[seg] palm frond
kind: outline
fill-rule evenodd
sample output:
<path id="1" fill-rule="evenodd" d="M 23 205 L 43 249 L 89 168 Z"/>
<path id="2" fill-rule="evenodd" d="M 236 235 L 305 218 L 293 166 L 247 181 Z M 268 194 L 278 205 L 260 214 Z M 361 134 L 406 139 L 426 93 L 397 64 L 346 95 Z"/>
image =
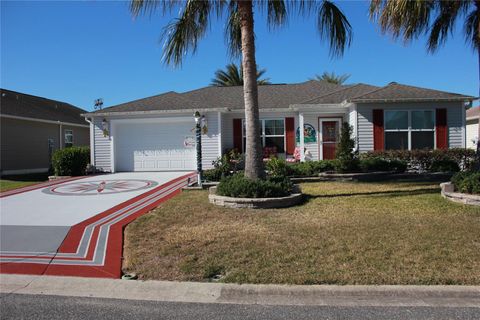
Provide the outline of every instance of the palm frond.
<path id="1" fill-rule="evenodd" d="M 286 4 L 284 0 L 266 0 L 267 22 L 269 28 L 274 29 L 282 26 L 286 24 L 288 15 L 287 12 L 287 8 Z"/>
<path id="2" fill-rule="evenodd" d="M 475 50 L 480 51 L 480 36 L 479 32 L 480 18 L 480 8 L 471 11 L 468 15 L 464 24 L 464 29 L 465 39 L 468 44 Z"/>
<path id="3" fill-rule="evenodd" d="M 439 46 L 443 45 L 446 41 L 448 37 L 453 31 L 456 21 L 462 8 L 461 1 L 441 1 L 438 8 L 439 12 L 438 15 L 432 25 L 427 45 L 428 50 L 431 52 L 435 52 Z"/>
<path id="4" fill-rule="evenodd" d="M 344 83 L 350 76 L 350 74 L 346 74 L 338 75 L 333 72 L 329 73 L 330 72 L 325 72 L 321 75 L 315 75 L 315 77 L 310 79 L 311 80 L 321 81 L 325 81 L 329 83 L 338 84 L 340 85 Z"/>
<path id="5" fill-rule="evenodd" d="M 232 58 L 239 58 L 241 55 L 241 31 L 240 18 L 238 12 L 237 1 L 231 1 L 229 5 L 227 21 L 224 35 L 226 44 L 227 44 L 229 55 Z"/>
<path id="6" fill-rule="evenodd" d="M 321 38 L 328 40 L 331 54 L 333 56 L 339 56 L 343 55 L 345 48 L 350 46 L 352 38 L 352 28 L 346 17 L 338 7 L 330 1 L 323 0 L 318 10 L 317 27 Z"/>
<path id="7" fill-rule="evenodd" d="M 212 9 L 210 1 L 201 1 L 189 0 L 179 18 L 165 27 L 162 37 L 165 41 L 164 52 L 162 59 L 166 64 L 172 64 L 176 66 L 181 65 L 183 57 L 189 51 L 195 53 L 198 45 L 198 41 L 204 36 L 208 27 L 210 13 Z"/>
<path id="8" fill-rule="evenodd" d="M 243 66 L 238 67 L 236 64 L 232 63 L 226 66 L 224 71 L 220 69 L 215 72 L 214 77 L 211 81 L 210 86 L 239 86 L 243 85 Z M 266 69 L 259 69 L 257 65 L 257 85 L 265 85 L 270 84 L 269 78 L 259 79 L 266 73 Z"/>

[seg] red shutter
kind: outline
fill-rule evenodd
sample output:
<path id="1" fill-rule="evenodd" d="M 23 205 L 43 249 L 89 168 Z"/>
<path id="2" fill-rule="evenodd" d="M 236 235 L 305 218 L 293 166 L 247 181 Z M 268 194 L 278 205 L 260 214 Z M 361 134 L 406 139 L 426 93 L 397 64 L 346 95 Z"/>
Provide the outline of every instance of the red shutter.
<path id="1" fill-rule="evenodd" d="M 234 147 L 238 152 L 242 153 L 243 151 L 242 144 L 243 146 L 242 127 L 242 119 L 233 119 L 233 141 Z"/>
<path id="2" fill-rule="evenodd" d="M 286 141 L 286 154 L 291 155 L 295 154 L 294 153 L 295 147 L 295 137 L 294 118 L 292 117 L 286 117 L 285 120 Z"/>
<path id="3" fill-rule="evenodd" d="M 445 109 L 436 109 L 436 148 L 439 149 L 447 149 L 448 147 L 447 123 L 447 110 Z"/>
<path id="4" fill-rule="evenodd" d="M 373 136 L 374 144 L 374 150 L 383 150 L 384 148 L 384 114 L 383 109 L 374 109 L 373 112 L 373 132 L 374 138 Z"/>

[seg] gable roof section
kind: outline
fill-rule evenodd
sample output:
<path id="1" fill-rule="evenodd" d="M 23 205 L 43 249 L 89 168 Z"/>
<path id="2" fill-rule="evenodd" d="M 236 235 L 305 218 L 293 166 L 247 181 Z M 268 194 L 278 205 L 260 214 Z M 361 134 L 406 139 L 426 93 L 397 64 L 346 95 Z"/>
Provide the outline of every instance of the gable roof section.
<path id="1" fill-rule="evenodd" d="M 89 125 L 81 115 L 87 111 L 64 102 L 49 99 L 4 89 L 0 89 L 0 97 L 1 101 L 0 106 L 0 114 L 12 116 L 38 119 L 43 120 L 56 121 L 84 125 Z"/>
<path id="2" fill-rule="evenodd" d="M 388 85 L 367 93 L 358 95 L 349 100 L 352 102 L 387 102 L 420 101 L 462 101 L 475 99 L 474 97 L 453 93 L 405 85 L 393 82 Z"/>
<path id="3" fill-rule="evenodd" d="M 466 113 L 466 119 L 469 120 L 475 119 L 479 119 L 480 115 L 480 106 L 476 106 L 478 107 L 473 107 L 467 110 Z"/>
<path id="4" fill-rule="evenodd" d="M 341 103 L 353 97 L 367 93 L 377 89 L 379 89 L 379 87 L 374 86 L 366 84 L 359 83 L 359 84 L 352 85 L 335 91 L 315 98 L 310 100 L 304 101 L 300 104 L 336 104 Z"/>
<path id="5" fill-rule="evenodd" d="M 166 93 L 154 96 L 136 100 L 129 102 L 106 108 L 99 110 L 95 113 L 114 112 L 146 112 L 158 110 L 173 110 L 192 109 L 196 109 L 201 107 L 189 99 L 184 98 L 181 94 L 171 91 Z"/>
<path id="6" fill-rule="evenodd" d="M 212 86 L 182 93 L 170 92 L 113 106 L 97 111 L 91 114 L 97 114 L 123 112 L 176 111 L 174 110 L 197 109 L 210 109 L 225 108 L 233 110 L 244 110 L 243 86 L 219 87 Z M 306 99 L 311 98 L 337 90 L 342 87 L 338 85 L 320 81 L 311 80 L 306 82 L 293 84 L 288 84 L 266 85 L 258 86 L 259 105 L 261 109 L 267 109 L 288 108 L 291 104 L 299 102 Z"/>
<path id="7" fill-rule="evenodd" d="M 258 86 L 258 97 L 260 109 L 265 109 L 288 108 L 292 104 L 297 103 L 306 99 L 316 97 L 339 89 L 342 86 L 322 81 L 311 80 L 303 83 L 267 85 Z M 193 101 L 203 102 L 205 108 L 214 107 L 223 107 L 231 109 L 244 109 L 243 86 L 235 86 L 233 87 L 208 87 L 184 93 L 181 95 Z"/>

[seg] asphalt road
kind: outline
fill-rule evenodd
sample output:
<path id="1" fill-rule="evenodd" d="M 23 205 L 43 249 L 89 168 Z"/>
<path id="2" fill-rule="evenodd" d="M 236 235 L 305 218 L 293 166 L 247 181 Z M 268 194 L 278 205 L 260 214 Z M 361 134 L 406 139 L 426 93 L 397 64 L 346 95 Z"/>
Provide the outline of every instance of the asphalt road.
<path id="1" fill-rule="evenodd" d="M 240 320 L 257 319 L 356 319 L 380 319 L 399 320 L 430 319 L 434 320 L 451 319 L 480 319 L 480 308 L 447 308 L 417 307 L 340 307 L 318 306 L 268 306 L 262 305 L 210 304 L 140 301 L 112 299 L 87 298 L 39 295 L 1 294 L 0 299 L 0 319 L 7 319 L 130 319 L 193 319 L 197 320 L 236 319 Z"/>

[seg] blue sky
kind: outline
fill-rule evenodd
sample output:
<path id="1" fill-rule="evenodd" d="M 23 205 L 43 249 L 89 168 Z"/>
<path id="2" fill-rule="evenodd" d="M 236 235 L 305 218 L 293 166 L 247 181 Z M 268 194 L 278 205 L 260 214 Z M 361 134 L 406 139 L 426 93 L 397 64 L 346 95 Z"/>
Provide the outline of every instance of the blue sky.
<path id="1" fill-rule="evenodd" d="M 72 2 L 68 1 L 47 2 L 1 1 L 1 56 L 0 87 L 68 102 L 88 110 L 92 109 L 94 99 L 102 97 L 108 106 L 173 90 L 181 92 L 209 85 L 214 72 L 231 61 L 227 54 L 223 36 L 224 21 L 213 22 L 209 35 L 201 42 L 196 55 L 187 55 L 181 68 L 168 67 L 161 63 L 162 45 L 159 40 L 162 28 L 173 17 L 157 15 L 133 19 L 129 12 L 127 2 L 97 1 Z M 368 19 L 368 3 L 363 1 L 338 2 L 352 25 L 354 32 L 353 43 L 342 58 L 331 59 L 326 45 L 319 39 L 314 19 L 291 18 L 288 26 L 279 30 L 269 31 L 265 24 L 265 19 L 258 13 L 256 17 L 257 61 L 260 66 L 267 69 L 267 76 L 275 83 L 301 82 L 325 71 L 351 74 L 349 83 L 362 82 L 377 85 L 385 85 L 391 81 L 478 96 L 478 60 L 471 48 L 466 46 L 460 27 L 446 45 L 433 55 L 426 53 L 424 38 L 405 46 L 386 35 L 381 35 L 377 26 Z"/>

